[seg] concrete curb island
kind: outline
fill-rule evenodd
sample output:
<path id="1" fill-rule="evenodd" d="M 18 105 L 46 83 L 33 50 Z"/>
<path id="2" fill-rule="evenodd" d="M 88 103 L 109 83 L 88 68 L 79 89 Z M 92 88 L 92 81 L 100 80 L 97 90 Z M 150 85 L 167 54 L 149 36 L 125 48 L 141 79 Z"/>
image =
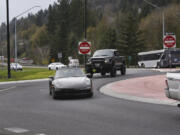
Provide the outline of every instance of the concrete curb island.
<path id="1" fill-rule="evenodd" d="M 165 78 L 165 75 L 157 75 L 153 76 L 136 78 L 125 80 L 114 82 L 106 85 L 100 88 L 100 92 L 106 95 L 117 98 L 121 99 L 125 99 L 127 100 L 143 102 L 148 103 L 164 105 L 177 106 L 178 102 L 179 104 L 180 102 L 174 100 L 168 99 L 165 95 L 164 88 L 166 87 L 164 82 Z"/>

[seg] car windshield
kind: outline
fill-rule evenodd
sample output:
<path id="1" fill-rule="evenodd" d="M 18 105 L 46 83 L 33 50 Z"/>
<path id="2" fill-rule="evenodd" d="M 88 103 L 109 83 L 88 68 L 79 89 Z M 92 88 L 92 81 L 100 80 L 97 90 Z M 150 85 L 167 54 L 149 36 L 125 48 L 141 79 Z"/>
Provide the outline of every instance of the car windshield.
<path id="1" fill-rule="evenodd" d="M 19 66 L 19 64 L 17 63 L 11 63 L 12 66 Z"/>
<path id="2" fill-rule="evenodd" d="M 59 78 L 74 77 L 85 77 L 85 75 L 81 69 L 77 68 L 66 68 L 58 70 L 57 69 L 55 76 L 55 78 Z"/>
<path id="3" fill-rule="evenodd" d="M 109 50 L 98 50 L 100 51 L 96 51 L 93 56 L 94 57 L 108 56 L 111 57 L 113 56 L 113 51 Z"/>

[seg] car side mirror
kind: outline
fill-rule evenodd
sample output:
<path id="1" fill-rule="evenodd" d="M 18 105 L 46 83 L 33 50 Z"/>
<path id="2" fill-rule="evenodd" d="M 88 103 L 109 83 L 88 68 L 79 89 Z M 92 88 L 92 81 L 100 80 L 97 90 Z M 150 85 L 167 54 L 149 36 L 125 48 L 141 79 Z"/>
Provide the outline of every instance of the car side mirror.
<path id="1" fill-rule="evenodd" d="M 48 78 L 53 81 L 55 79 L 53 78 L 55 77 L 52 76 L 48 77 Z"/>
<path id="2" fill-rule="evenodd" d="M 89 78 L 91 78 L 93 77 L 89 74 L 87 74 L 85 75 Z"/>

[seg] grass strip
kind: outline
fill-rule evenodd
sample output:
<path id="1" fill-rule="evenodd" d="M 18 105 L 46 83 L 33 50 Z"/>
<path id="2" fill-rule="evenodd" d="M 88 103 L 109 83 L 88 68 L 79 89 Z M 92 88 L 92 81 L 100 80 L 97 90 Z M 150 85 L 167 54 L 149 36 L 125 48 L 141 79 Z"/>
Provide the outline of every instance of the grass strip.
<path id="1" fill-rule="evenodd" d="M 50 76 L 54 76 L 55 72 L 54 70 L 50 70 L 50 72 L 48 69 L 40 68 L 23 68 L 23 70 L 21 71 L 17 71 L 11 70 L 11 79 L 8 79 L 7 74 L 7 70 L 0 69 L 0 82 L 11 81 L 27 80 L 31 80 L 38 79 L 48 78 Z"/>

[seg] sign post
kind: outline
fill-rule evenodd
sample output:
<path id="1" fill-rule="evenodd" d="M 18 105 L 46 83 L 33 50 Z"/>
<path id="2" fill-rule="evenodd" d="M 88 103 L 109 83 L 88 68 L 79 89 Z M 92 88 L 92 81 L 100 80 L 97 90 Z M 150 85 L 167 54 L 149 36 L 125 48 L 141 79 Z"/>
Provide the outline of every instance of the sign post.
<path id="1" fill-rule="evenodd" d="M 167 49 L 171 48 L 175 48 L 176 46 L 176 36 L 174 35 L 165 35 L 163 40 L 164 48 L 169 48 Z"/>
<path id="2" fill-rule="evenodd" d="M 61 62 L 62 54 L 60 51 L 58 54 L 59 62 L 60 60 Z"/>

